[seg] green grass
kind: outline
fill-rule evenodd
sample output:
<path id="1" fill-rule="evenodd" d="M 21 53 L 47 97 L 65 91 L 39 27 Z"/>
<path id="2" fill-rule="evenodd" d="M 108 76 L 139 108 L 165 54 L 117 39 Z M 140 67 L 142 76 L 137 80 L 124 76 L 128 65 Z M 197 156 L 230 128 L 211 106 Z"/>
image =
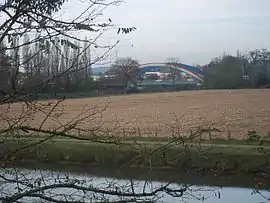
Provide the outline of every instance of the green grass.
<path id="1" fill-rule="evenodd" d="M 209 143 L 189 143 L 184 146 L 182 144 L 166 146 L 167 142 L 163 141 L 145 141 L 147 142 L 139 141 L 136 144 L 130 141 L 120 145 L 104 144 L 64 139 L 54 139 L 54 140 L 37 146 L 25 149 L 13 154 L 13 160 L 22 162 L 28 160 L 32 160 L 40 162 L 61 163 L 80 164 L 84 164 L 108 167 L 116 167 L 131 168 L 135 167 L 156 169 L 154 168 L 177 170 L 187 169 L 192 170 L 217 170 L 217 172 L 227 172 L 233 170 L 237 172 L 251 172 L 259 169 L 264 170 L 269 169 L 269 163 L 270 147 L 268 145 L 261 147 L 254 144 L 248 145 L 232 143 L 225 144 L 225 142 Z M 40 139 L 33 139 L 26 141 L 26 139 L 14 140 L 10 140 L 5 141 L 5 145 L 2 145 L 0 151 L 3 154 L 8 151 L 12 151 L 35 142 Z"/>
<path id="2" fill-rule="evenodd" d="M 67 139 L 53 139 L 51 141 L 13 153 L 9 158 L 12 160 L 9 164 L 21 165 L 25 166 L 32 167 L 34 163 L 39 165 L 46 164 L 51 164 L 57 168 L 66 167 L 72 165 L 86 170 L 95 166 L 109 170 L 129 170 L 166 171 L 162 173 L 156 172 L 158 180 L 167 180 L 175 178 L 181 175 L 180 181 L 186 181 L 191 183 L 196 180 L 196 184 L 205 183 L 212 185 L 247 186 L 252 187 L 254 177 L 261 177 L 265 174 L 269 174 L 270 168 L 270 145 L 265 145 L 259 146 L 252 142 L 245 143 L 244 141 L 222 141 L 218 140 L 199 143 L 186 143 L 186 145 L 173 143 L 172 145 L 167 145 L 169 140 L 149 141 L 143 141 L 141 140 L 137 142 L 127 141 L 120 145 L 94 143 L 83 141 Z M 4 143 L 0 144 L 0 155 L 4 155 L 7 152 L 15 151 L 23 147 L 40 140 L 39 138 L 35 138 L 28 139 L 22 138 L 20 139 L 7 139 Z M 146 179 L 149 175 L 145 174 L 136 175 L 136 178 Z M 236 181 L 240 178 L 247 181 Z M 126 178 L 121 175 L 118 174 L 119 178 Z M 270 183 L 269 178 L 263 178 Z"/>
<path id="3" fill-rule="evenodd" d="M 196 139 L 192 140 L 187 138 L 188 139 L 184 142 L 194 143 L 198 143 L 199 142 L 203 144 L 221 144 L 230 145 L 252 145 L 256 146 L 262 144 L 265 146 L 270 146 L 270 139 L 253 140 L 247 139 L 241 140 L 233 139 L 227 140 L 229 139 L 211 139 L 213 140 L 205 139 L 199 139 L 201 140 Z M 136 141 L 139 142 L 170 142 L 176 139 L 178 138 L 167 137 L 163 137 L 145 136 L 146 137 L 140 136 L 130 136 L 122 137 L 124 136 L 103 137 L 99 137 L 95 136 L 94 138 L 96 139 L 112 141 L 117 140 L 117 141 L 128 142 Z M 22 137 L 19 139 L 24 139 L 39 140 L 43 138 L 46 138 L 48 136 L 38 135 L 31 135 L 31 137 L 28 136 L 27 138 Z M 62 137 L 57 137 L 56 140 L 67 140 L 66 138 Z M 11 137 L 7 139 L 14 139 L 13 136 L 9 136 Z M 7 137 L 3 137 L 2 139 L 4 139 Z M 1 139 L 1 137 L 0 136 L 0 141 Z"/>

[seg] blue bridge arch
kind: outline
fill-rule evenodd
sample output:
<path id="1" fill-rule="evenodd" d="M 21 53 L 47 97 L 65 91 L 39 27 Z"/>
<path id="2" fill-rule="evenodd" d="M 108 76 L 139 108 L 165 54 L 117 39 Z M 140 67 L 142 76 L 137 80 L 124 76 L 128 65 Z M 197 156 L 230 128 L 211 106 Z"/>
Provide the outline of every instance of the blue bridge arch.
<path id="1" fill-rule="evenodd" d="M 180 71 L 184 72 L 202 82 L 204 81 L 204 72 L 202 69 L 192 66 L 180 63 L 177 63 L 169 67 L 172 67 Z M 166 68 L 169 66 L 165 63 L 145 63 L 147 64 L 142 64 L 139 66 L 139 70 L 142 72 L 160 72 L 162 68 Z"/>

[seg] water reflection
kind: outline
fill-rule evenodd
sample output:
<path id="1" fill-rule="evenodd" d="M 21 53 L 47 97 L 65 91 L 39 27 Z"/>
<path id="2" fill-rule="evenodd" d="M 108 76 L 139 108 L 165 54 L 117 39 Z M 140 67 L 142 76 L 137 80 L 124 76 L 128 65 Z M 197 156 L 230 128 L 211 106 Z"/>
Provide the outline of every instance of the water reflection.
<path id="1" fill-rule="evenodd" d="M 252 203 L 257 202 L 259 203 L 268 201 L 258 193 L 253 194 L 253 190 L 252 189 L 221 187 L 194 186 L 183 184 L 179 184 L 171 183 L 170 186 L 167 182 L 147 181 L 143 181 L 116 179 L 105 177 L 98 177 L 87 174 L 81 174 L 81 175 L 69 173 L 47 171 L 44 170 L 12 169 L 1 170 L 0 185 L 0 197 L 4 197 L 11 196 L 15 194 L 24 194 L 28 191 L 41 187 L 45 187 L 50 185 L 69 184 L 75 184 L 87 188 L 97 188 L 103 191 L 118 191 L 126 194 L 134 192 L 134 194 L 145 193 L 150 193 L 163 187 L 169 185 L 170 190 L 157 192 L 154 196 L 141 198 L 141 200 L 148 200 L 161 202 L 180 203 L 178 202 L 195 203 L 203 202 L 210 203 L 214 203 L 218 202 L 222 203 L 235 202 Z M 98 200 L 102 201 L 107 200 L 113 201 L 131 199 L 134 197 L 118 196 L 101 193 L 85 192 L 71 187 L 55 187 L 36 193 L 50 197 L 54 198 L 52 199 L 88 202 L 92 200 Z M 22 198 L 23 202 L 34 202 L 38 201 L 38 195 L 34 195 L 31 197 L 27 196 Z M 177 197 L 177 193 L 173 193 L 173 190 L 178 191 L 182 188 L 184 190 L 182 197 Z M 265 197 L 270 194 L 266 191 L 260 191 Z"/>

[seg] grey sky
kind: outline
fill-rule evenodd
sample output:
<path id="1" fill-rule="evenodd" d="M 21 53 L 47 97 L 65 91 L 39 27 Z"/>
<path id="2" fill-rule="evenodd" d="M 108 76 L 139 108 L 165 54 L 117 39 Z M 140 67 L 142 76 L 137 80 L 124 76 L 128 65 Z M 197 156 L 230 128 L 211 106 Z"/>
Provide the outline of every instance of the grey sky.
<path id="1" fill-rule="evenodd" d="M 117 48 L 120 57 L 131 56 L 142 63 L 151 62 L 162 62 L 168 57 L 179 57 L 183 63 L 191 64 L 195 63 L 204 64 L 208 62 L 214 57 L 218 56 L 225 52 L 235 54 L 237 50 L 246 51 L 257 48 L 266 48 L 270 47 L 270 0 L 171 0 L 126 0 L 126 2 L 118 6 L 111 6 L 104 11 L 104 18 L 111 18 L 115 24 L 125 27 L 135 26 L 139 29 L 135 32 L 125 36 L 117 36 L 115 30 L 107 33 L 103 38 L 105 43 L 112 43 L 119 39 L 121 41 Z M 79 14 L 85 7 L 77 0 L 67 4 L 68 13 Z"/>
<path id="2" fill-rule="evenodd" d="M 117 7 L 108 8 L 104 14 L 111 17 L 115 23 L 125 26 L 135 26 L 139 29 L 129 36 L 130 40 L 121 42 L 118 48 L 120 56 L 132 56 L 142 62 L 147 62 L 164 61 L 166 57 L 175 56 L 179 57 L 184 63 L 207 63 L 211 58 L 219 55 L 226 51 L 235 55 L 237 48 L 244 51 L 255 48 L 265 48 L 270 47 L 270 0 L 171 0 L 129 0 Z M 135 45 L 132 48 L 131 44 Z"/>
<path id="3" fill-rule="evenodd" d="M 121 35 L 116 35 L 116 29 L 105 34 L 102 40 L 105 44 L 109 43 L 112 44 L 119 39 L 121 43 L 116 47 L 120 57 L 130 56 L 136 59 L 141 63 L 154 62 L 163 62 L 168 57 L 179 57 L 183 63 L 191 64 L 196 63 L 203 64 L 208 63 L 211 59 L 224 53 L 228 53 L 235 54 L 237 50 L 246 51 L 257 48 L 270 48 L 270 0 L 124 0 L 126 1 L 118 6 L 110 6 L 104 12 L 104 19 L 112 18 L 114 24 L 124 27 L 137 27 L 137 31 L 125 36 Z M 66 3 L 63 10 L 66 14 L 60 16 L 64 18 L 74 16 L 78 16 L 86 7 L 88 0 L 71 0 Z M 88 37 L 92 37 L 93 33 L 88 33 Z"/>

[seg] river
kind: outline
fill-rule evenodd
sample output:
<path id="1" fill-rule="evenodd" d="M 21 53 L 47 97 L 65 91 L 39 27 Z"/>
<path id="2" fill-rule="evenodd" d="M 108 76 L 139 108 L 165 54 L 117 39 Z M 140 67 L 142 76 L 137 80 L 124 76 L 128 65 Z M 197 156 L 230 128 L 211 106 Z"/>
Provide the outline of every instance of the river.
<path id="1" fill-rule="evenodd" d="M 120 191 L 124 193 L 131 193 L 132 190 L 137 194 L 144 192 L 149 193 L 168 184 L 168 182 L 123 179 L 108 177 L 102 177 L 85 173 L 60 172 L 48 170 L 33 170 L 21 168 L 12 169 L 12 167 L 1 171 L 0 184 L 0 197 L 4 197 L 11 196 L 15 194 L 30 194 L 29 191 L 34 190 L 39 187 L 61 184 L 74 184 L 88 188 L 97 188 L 108 191 Z M 252 203 L 270 202 L 267 199 L 270 195 L 269 191 L 263 190 L 259 191 L 259 193 L 250 188 L 228 187 L 219 187 L 200 185 L 192 185 L 176 183 L 171 183 L 169 186 L 170 189 L 186 188 L 181 197 L 173 197 L 174 193 L 167 192 L 162 191 L 151 197 L 147 198 L 144 197 L 140 200 L 157 200 L 157 202 L 162 202 L 177 203 L 181 202 L 190 203 L 198 203 L 202 202 L 209 203 L 231 203 L 235 202 Z M 59 187 L 44 190 L 44 192 L 38 193 L 56 199 L 65 200 L 73 200 L 86 202 L 90 202 L 93 200 L 123 200 L 127 198 L 131 199 L 131 197 L 121 197 L 112 195 L 89 192 L 84 192 L 66 187 L 65 188 Z M 23 202 L 49 202 L 45 200 L 40 201 L 38 197 L 28 197 L 32 195 L 27 195 L 19 200 Z"/>

